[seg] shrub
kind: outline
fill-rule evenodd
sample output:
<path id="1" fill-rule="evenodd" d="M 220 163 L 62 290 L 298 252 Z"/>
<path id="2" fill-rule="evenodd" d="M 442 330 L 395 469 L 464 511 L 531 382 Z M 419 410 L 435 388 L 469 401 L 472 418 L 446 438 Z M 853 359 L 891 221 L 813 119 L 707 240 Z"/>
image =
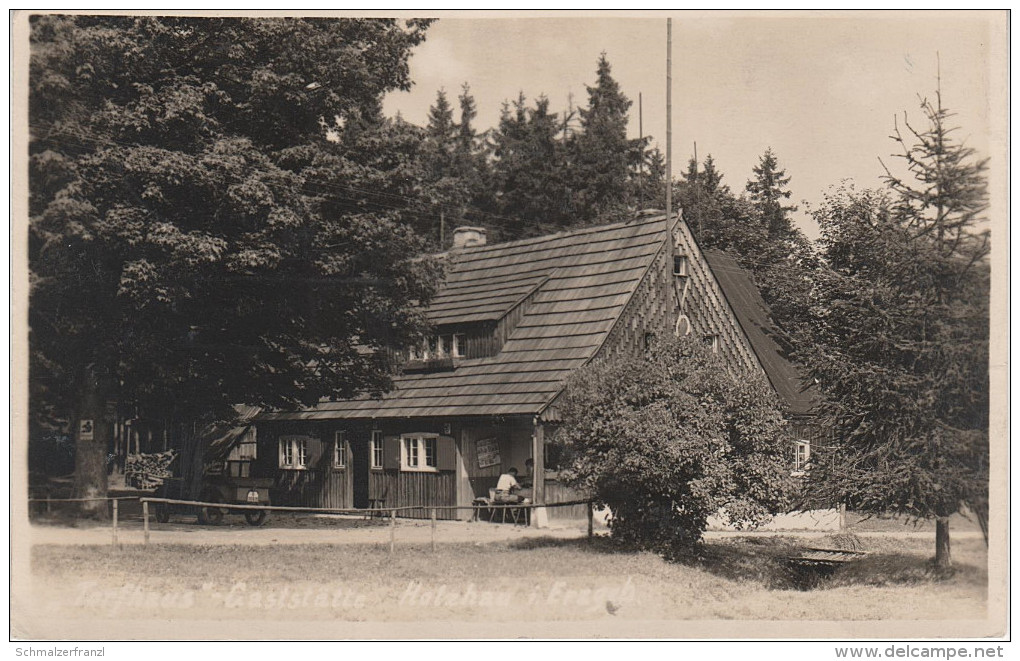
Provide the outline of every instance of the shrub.
<path id="1" fill-rule="evenodd" d="M 557 436 L 564 449 L 565 479 L 611 509 L 610 529 L 615 539 L 670 555 L 686 552 L 701 540 L 709 516 L 723 510 L 736 527 L 755 526 L 768 520 L 772 513 L 785 510 L 795 487 L 789 467 L 789 437 L 776 397 L 763 375 L 732 371 L 702 344 L 686 339 L 673 339 L 656 344 L 642 357 L 621 357 L 594 363 L 577 372 L 569 382 L 562 402 L 566 423 Z"/>

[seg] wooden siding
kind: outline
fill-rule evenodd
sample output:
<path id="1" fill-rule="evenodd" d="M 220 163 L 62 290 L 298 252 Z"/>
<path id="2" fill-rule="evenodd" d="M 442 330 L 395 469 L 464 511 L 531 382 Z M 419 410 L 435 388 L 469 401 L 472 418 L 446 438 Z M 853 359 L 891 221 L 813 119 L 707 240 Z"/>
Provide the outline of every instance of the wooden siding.
<path id="1" fill-rule="evenodd" d="M 550 504 L 561 502 L 568 502 L 584 498 L 584 494 L 562 483 L 558 480 L 547 477 L 545 483 L 546 496 L 545 503 Z M 547 508 L 547 515 L 549 519 L 561 520 L 566 519 L 585 519 L 587 515 L 587 505 L 574 505 L 570 506 Z"/>
<path id="2" fill-rule="evenodd" d="M 675 231 L 676 246 L 682 253 L 688 255 L 688 292 L 684 311 L 691 320 L 691 334 L 697 339 L 709 334 L 719 335 L 719 353 L 727 364 L 750 370 L 762 370 L 761 365 L 727 301 L 708 263 L 703 256 L 686 224 L 680 222 Z M 682 278 L 675 278 L 678 286 L 683 287 Z"/>
<path id="3" fill-rule="evenodd" d="M 318 421 L 314 422 L 276 421 L 261 422 L 258 426 L 258 458 L 252 467 L 252 476 L 274 478 L 270 496 L 274 504 L 311 507 L 346 508 L 365 507 L 373 501 L 380 507 L 420 506 L 424 509 L 400 513 L 402 517 L 428 518 L 430 506 L 451 506 L 457 504 L 457 470 L 431 471 L 385 470 L 370 468 L 371 432 L 375 427 L 384 437 L 410 433 L 432 433 L 451 436 L 457 429 L 445 434 L 449 422 L 430 420 L 412 420 L 374 425 L 356 421 Z M 279 437 L 287 435 L 303 435 L 327 440 L 317 466 L 304 470 L 285 469 L 279 466 Z M 345 467 L 337 468 L 332 465 L 332 440 L 337 429 L 345 432 L 347 442 Z M 368 503 L 355 503 L 355 481 L 365 480 Z M 436 515 L 442 519 L 465 518 L 469 515 L 451 510 L 440 510 Z"/>
<path id="4" fill-rule="evenodd" d="M 429 518 L 431 506 L 449 506 L 456 505 L 456 471 L 424 472 L 420 471 L 371 470 L 369 477 L 369 498 L 379 502 L 380 507 L 396 507 L 421 506 L 421 510 L 414 510 L 398 512 L 398 517 L 411 518 Z M 437 510 L 437 519 L 458 519 L 457 513 L 452 510 Z"/>

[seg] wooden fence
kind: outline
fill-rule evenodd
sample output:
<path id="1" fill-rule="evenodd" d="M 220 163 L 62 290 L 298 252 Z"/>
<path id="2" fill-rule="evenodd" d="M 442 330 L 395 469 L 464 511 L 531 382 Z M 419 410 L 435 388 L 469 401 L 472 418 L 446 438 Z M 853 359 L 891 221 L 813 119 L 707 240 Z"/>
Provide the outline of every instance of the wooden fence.
<path id="1" fill-rule="evenodd" d="M 436 545 L 437 511 L 464 510 L 473 510 L 477 520 L 480 511 L 526 511 L 529 517 L 535 509 L 544 508 L 567 507 L 581 505 L 587 505 L 587 536 L 590 541 L 593 537 L 593 505 L 591 500 L 572 501 L 545 505 L 515 503 L 511 504 L 495 504 L 463 506 L 433 506 L 425 508 L 421 506 L 409 506 L 385 508 L 325 508 L 231 504 L 161 498 L 141 498 L 143 522 L 143 537 L 145 545 L 150 542 L 149 504 L 182 505 L 201 508 L 208 507 L 231 511 L 270 511 L 315 514 L 351 515 L 374 516 L 387 516 L 389 520 L 389 553 L 394 552 L 398 512 L 404 511 L 428 509 L 430 513 L 431 549 L 435 551 Z"/>
<path id="2" fill-rule="evenodd" d="M 29 498 L 27 502 L 42 502 L 46 504 L 46 512 L 50 513 L 52 503 L 65 502 L 85 502 L 108 501 L 112 503 L 112 545 L 119 546 L 118 535 L 119 501 L 136 500 L 141 500 L 136 496 L 128 497 L 103 497 L 81 498 Z"/>

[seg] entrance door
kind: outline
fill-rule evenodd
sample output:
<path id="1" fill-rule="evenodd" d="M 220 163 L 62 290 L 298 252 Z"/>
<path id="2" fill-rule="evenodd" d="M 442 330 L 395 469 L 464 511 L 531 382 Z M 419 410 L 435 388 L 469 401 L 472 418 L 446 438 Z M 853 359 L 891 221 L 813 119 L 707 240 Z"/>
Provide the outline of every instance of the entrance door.
<path id="1" fill-rule="evenodd" d="M 361 433 L 352 442 L 351 446 L 352 454 L 353 508 L 369 508 L 369 500 L 370 446 L 370 434 Z"/>

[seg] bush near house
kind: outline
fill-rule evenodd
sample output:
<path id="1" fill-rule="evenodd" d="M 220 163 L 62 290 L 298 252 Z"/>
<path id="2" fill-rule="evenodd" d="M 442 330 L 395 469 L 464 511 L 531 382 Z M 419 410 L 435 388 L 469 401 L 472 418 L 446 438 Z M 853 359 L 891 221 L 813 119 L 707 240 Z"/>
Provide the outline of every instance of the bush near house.
<path id="1" fill-rule="evenodd" d="M 785 421 L 775 397 L 764 376 L 730 369 L 707 347 L 686 337 L 655 343 L 643 357 L 626 357 L 595 363 L 578 372 L 567 386 L 563 410 L 567 421 L 559 436 L 565 447 L 567 479 L 613 511 L 610 528 L 615 539 L 668 555 L 682 553 L 700 541 L 709 517 L 724 508 L 735 527 L 763 524 L 773 512 L 784 511 L 796 487 L 789 470 Z"/>

